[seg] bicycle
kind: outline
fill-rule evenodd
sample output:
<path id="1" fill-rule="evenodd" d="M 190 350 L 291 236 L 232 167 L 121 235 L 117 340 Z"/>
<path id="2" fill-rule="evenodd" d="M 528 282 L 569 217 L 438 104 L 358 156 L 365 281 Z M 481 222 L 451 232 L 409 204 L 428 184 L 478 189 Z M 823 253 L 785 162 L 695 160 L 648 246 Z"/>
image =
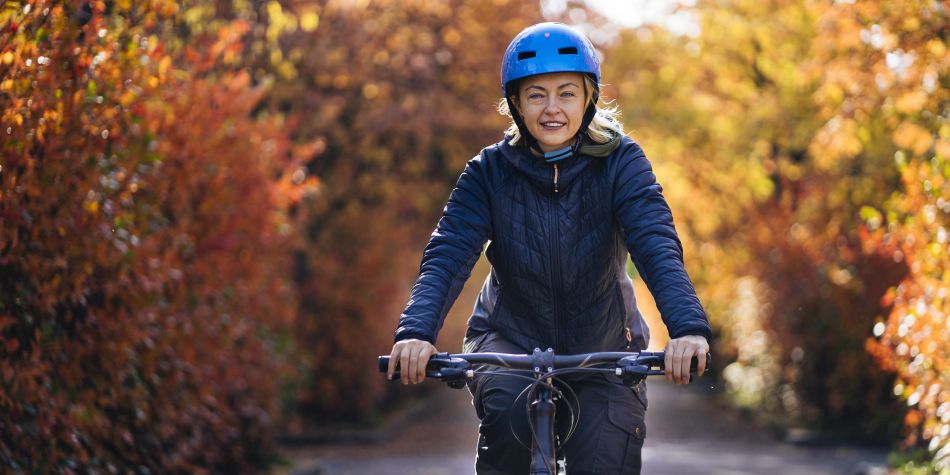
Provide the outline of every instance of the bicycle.
<path id="1" fill-rule="evenodd" d="M 426 368 L 426 377 L 438 379 L 459 390 L 478 374 L 486 374 L 475 369 L 474 365 L 490 365 L 507 368 L 512 371 L 493 372 L 494 375 L 504 375 L 529 380 L 523 393 L 531 402 L 527 404 L 528 421 L 532 437 L 530 448 L 531 454 L 530 475 L 554 475 L 558 474 L 554 427 L 555 413 L 555 398 L 569 399 L 573 391 L 562 381 L 560 387 L 554 385 L 554 381 L 566 374 L 591 373 L 608 373 L 621 377 L 624 384 L 632 386 L 638 384 L 647 377 L 664 374 L 665 352 L 600 352 L 572 355 L 555 355 L 552 349 L 544 351 L 536 348 L 531 355 L 499 353 L 472 353 L 458 354 L 440 353 L 431 357 Z M 579 409 L 575 412 L 572 404 L 566 404 L 570 412 L 571 427 L 561 443 L 569 439 L 575 427 Z M 390 356 L 380 356 L 378 362 L 380 372 L 387 372 Z M 696 372 L 698 362 L 695 356 L 691 364 L 691 373 Z M 393 374 L 393 381 L 399 380 L 399 370 Z M 707 352 L 706 356 L 708 369 L 711 358 Z"/>

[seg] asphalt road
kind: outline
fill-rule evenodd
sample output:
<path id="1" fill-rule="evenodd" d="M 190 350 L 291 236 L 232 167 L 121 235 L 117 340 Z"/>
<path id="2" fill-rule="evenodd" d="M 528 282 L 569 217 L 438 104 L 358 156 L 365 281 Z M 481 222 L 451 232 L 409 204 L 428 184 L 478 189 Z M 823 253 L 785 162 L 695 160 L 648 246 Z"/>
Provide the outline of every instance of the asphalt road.
<path id="1" fill-rule="evenodd" d="M 699 387 L 677 387 L 660 380 L 650 382 L 648 393 L 647 437 L 643 453 L 643 473 L 650 475 L 671 475 L 694 474 L 729 475 L 761 474 L 778 475 L 885 474 L 886 451 L 841 444 L 833 446 L 797 446 L 784 442 L 743 420 L 732 411 L 724 409 Z M 413 475 L 472 474 L 477 424 L 468 391 L 446 389 L 425 403 L 425 410 L 411 423 L 392 431 L 386 441 L 379 443 L 336 443 L 286 448 L 284 454 L 294 465 L 275 471 L 275 474 L 311 475 L 355 475 L 372 474 Z M 701 378 L 692 385 L 707 384 Z"/>

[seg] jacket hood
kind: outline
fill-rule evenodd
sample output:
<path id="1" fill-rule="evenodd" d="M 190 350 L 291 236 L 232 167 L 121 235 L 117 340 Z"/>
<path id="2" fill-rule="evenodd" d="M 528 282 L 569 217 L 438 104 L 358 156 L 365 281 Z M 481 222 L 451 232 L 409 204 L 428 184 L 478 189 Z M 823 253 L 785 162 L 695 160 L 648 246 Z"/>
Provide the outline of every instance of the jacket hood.
<path id="1" fill-rule="evenodd" d="M 602 144 L 593 143 L 586 136 L 580 150 L 580 154 L 601 158 L 606 157 L 613 153 L 619 146 L 621 142 L 622 135 L 613 131 L 611 139 L 607 142 Z"/>
<path id="2" fill-rule="evenodd" d="M 518 171 L 528 177 L 536 186 L 553 191 L 554 187 L 554 165 L 546 162 L 542 157 L 535 156 L 526 146 L 519 145 L 513 146 L 509 144 L 510 137 L 506 136 L 504 140 L 499 144 L 498 149 L 506 160 Z M 557 181 L 559 190 L 567 190 L 575 179 L 590 165 L 592 160 L 607 157 L 619 147 L 622 135 L 615 132 L 610 140 L 603 144 L 597 144 L 592 142 L 585 136 L 578 155 L 557 162 L 558 166 Z"/>

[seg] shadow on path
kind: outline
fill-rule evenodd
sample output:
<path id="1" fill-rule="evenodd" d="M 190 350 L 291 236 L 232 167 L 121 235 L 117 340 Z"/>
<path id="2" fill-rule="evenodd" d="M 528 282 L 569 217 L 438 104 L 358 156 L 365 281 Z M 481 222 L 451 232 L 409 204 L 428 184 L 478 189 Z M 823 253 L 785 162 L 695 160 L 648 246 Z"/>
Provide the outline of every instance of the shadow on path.
<path id="1" fill-rule="evenodd" d="M 724 410 L 698 387 L 676 387 L 662 380 L 650 380 L 648 392 L 649 404 L 646 442 L 643 454 L 643 474 L 648 475 L 678 475 L 690 473 L 718 475 L 773 474 L 791 475 L 872 474 L 885 473 L 886 451 L 843 446 L 805 447 L 788 444 L 738 418 L 732 411 Z M 273 473 L 300 475 L 355 475 L 372 474 L 411 475 L 473 474 L 477 422 L 468 391 L 447 389 L 435 393 L 414 423 L 394 432 L 388 441 L 376 444 L 336 443 L 302 447 L 288 447 L 283 452 L 293 463 L 293 467 Z M 702 378 L 693 385 L 705 383 Z"/>

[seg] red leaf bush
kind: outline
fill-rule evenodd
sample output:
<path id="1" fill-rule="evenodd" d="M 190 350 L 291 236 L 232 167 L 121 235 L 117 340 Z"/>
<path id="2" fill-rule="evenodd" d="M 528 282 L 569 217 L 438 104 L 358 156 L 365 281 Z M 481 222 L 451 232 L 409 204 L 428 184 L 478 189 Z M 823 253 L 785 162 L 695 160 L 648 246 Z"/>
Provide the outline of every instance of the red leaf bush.
<path id="1" fill-rule="evenodd" d="M 180 22 L 177 3 L 158 0 L 144 3 L 116 2 L 32 2 L 0 16 L 4 29 L 16 29 L 0 51 L 3 154 L 0 173 L 0 433 L 0 460 L 5 470 L 48 472 L 149 470 L 159 472 L 237 471 L 265 460 L 283 380 L 291 374 L 289 328 L 297 302 L 287 274 L 292 236 L 287 210 L 293 201 L 281 171 L 288 167 L 289 140 L 277 121 L 251 118 L 265 91 L 242 73 L 217 66 L 226 53 L 239 48 L 244 25 L 237 21 L 181 47 L 167 37 Z"/>

